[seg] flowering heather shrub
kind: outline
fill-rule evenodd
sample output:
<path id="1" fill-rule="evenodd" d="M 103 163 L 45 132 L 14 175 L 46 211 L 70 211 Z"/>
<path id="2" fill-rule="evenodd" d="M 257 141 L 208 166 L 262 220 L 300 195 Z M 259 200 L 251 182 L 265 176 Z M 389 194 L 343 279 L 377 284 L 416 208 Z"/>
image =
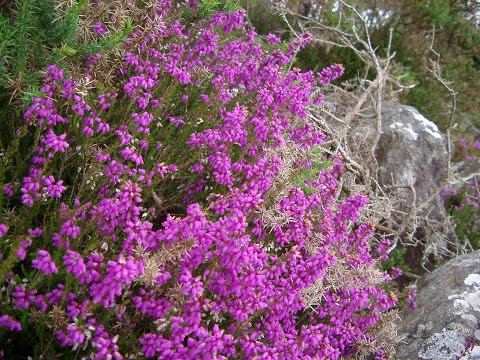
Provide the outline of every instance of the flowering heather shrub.
<path id="1" fill-rule="evenodd" d="M 0 345 L 6 356 L 25 351 L 24 344 L 35 342 L 35 355 L 78 354 L 96 359 L 150 358 L 169 359 L 333 359 L 355 355 L 367 345 L 379 360 L 388 356 L 389 347 L 372 331 L 395 304 L 395 296 L 383 289 L 390 278 L 377 269 L 377 261 L 370 254 L 371 226 L 356 223 L 359 211 L 368 199 L 358 194 L 339 202 L 338 185 L 343 168 L 340 159 L 334 159 L 329 167 L 317 171 L 299 187 L 290 182 L 316 166 L 315 153 L 325 137 L 305 120 L 316 87 L 342 74 L 339 64 L 318 74 L 287 71 L 295 53 L 309 41 L 308 35 L 289 44 L 286 51 L 262 46 L 246 23 L 244 12 L 218 13 L 187 27 L 181 17 L 194 15 L 196 3 L 189 1 L 173 6 L 168 0 L 160 0 L 144 20 L 144 27 L 133 32 L 121 50 L 123 58 L 108 83 L 97 80 L 101 54 L 88 57 L 82 75 L 70 74 L 52 65 L 46 71 L 42 92 L 25 114 L 25 126 L 18 131 L 36 135 L 28 172 L 19 178 L 5 174 L 3 205 L 8 210 L 0 221 L 1 251 Z"/>

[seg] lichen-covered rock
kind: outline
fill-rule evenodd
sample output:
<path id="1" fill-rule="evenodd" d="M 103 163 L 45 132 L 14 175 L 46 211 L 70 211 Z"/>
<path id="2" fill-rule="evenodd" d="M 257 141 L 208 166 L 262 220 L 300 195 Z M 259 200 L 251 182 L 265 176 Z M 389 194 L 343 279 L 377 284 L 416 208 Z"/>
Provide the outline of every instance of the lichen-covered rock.
<path id="1" fill-rule="evenodd" d="M 377 180 L 383 192 L 388 194 L 396 210 L 392 216 L 388 216 L 383 220 L 387 223 L 398 224 L 403 222 L 404 218 L 412 209 L 417 211 L 418 218 L 411 218 L 406 229 L 409 234 L 414 234 L 416 239 L 423 242 L 425 259 L 432 253 L 436 259 L 444 257 L 449 257 L 458 250 L 452 245 L 457 243 L 456 236 L 447 214 L 442 203 L 439 190 L 447 174 L 447 165 L 446 136 L 440 132 L 436 125 L 424 117 L 413 107 L 400 104 L 391 104 L 385 103 L 382 107 L 382 120 L 381 133 L 375 151 L 375 159 L 371 173 L 377 175 Z M 374 114 L 358 117 L 352 124 L 349 136 L 349 144 L 352 153 L 356 154 L 358 161 L 363 162 L 361 158 L 367 156 L 375 141 L 376 127 L 376 120 Z"/>
<path id="2" fill-rule="evenodd" d="M 399 359 L 452 360 L 460 359 L 465 360 L 480 359 L 480 251 L 467 254 L 457 257 L 426 276 L 419 282 L 416 299 L 417 307 L 415 311 L 405 309 L 400 314 L 401 321 L 398 330 L 400 336 L 405 337 L 398 346 L 397 353 Z M 472 350 L 463 355 L 469 338 L 473 336 L 475 340 L 475 345 Z"/>
<path id="3" fill-rule="evenodd" d="M 385 184 L 394 182 L 399 185 L 412 184 L 419 195 L 426 196 L 432 192 L 433 185 L 438 185 L 446 169 L 445 146 L 445 136 L 440 132 L 435 124 L 424 117 L 413 107 L 397 104 L 384 104 L 382 112 L 382 131 L 375 155 L 379 164 L 379 177 Z"/>

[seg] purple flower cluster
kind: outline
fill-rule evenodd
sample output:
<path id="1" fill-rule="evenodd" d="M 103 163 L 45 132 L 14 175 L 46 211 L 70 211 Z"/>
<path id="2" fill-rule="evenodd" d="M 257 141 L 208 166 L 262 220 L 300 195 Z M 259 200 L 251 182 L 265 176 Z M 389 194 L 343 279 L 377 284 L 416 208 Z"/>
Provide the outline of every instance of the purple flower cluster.
<path id="1" fill-rule="evenodd" d="M 47 275 L 58 272 L 58 270 L 55 265 L 55 264 L 51 259 L 50 255 L 47 251 L 43 250 L 39 250 L 37 258 L 32 261 L 32 267 L 36 269 L 40 270 L 46 275 Z"/>
<path id="2" fill-rule="evenodd" d="M 395 299 L 365 276 L 352 275 L 377 264 L 369 252 L 370 226 L 355 223 L 367 199 L 359 195 L 338 202 L 338 184 L 343 168 L 340 160 L 305 183 L 314 191 L 307 192 L 281 180 L 289 165 L 281 150 L 293 145 L 298 151 L 295 164 L 299 169 L 312 167 L 301 155 L 311 153 L 326 137 L 305 120 L 319 82 L 328 84 L 344 72 L 339 64 L 323 70 L 319 76 L 296 69 L 284 72 L 294 55 L 310 41 L 309 35 L 294 41 L 285 52 L 264 50 L 246 23 L 245 12 L 219 13 L 188 28 L 180 22 L 182 6 L 192 6 L 192 1 L 175 8 L 168 0 L 161 0 L 147 19 L 149 31 L 136 30 L 125 42 L 125 57 L 107 91 L 88 94 L 79 91 L 79 79 L 65 77 L 61 68 L 49 66 L 42 91 L 47 96 L 37 99 L 25 115 L 26 122 L 40 131 L 29 174 L 24 177 L 20 190 L 22 203 L 28 207 L 48 205 L 55 214 L 55 223 L 23 240 L 16 249 L 19 260 L 30 259 L 29 247 L 38 251 L 31 267 L 41 271 L 38 289 L 18 284 L 12 296 L 15 309 L 40 309 L 45 313 L 62 307 L 64 320 L 56 329 L 56 338 L 63 347 L 80 348 L 95 359 L 122 359 L 130 352 L 163 359 L 336 359 L 355 354 L 358 344 L 385 311 L 395 306 Z M 73 184 L 56 166 L 58 160 L 77 158 L 83 180 Z M 280 213 L 287 221 L 268 221 L 261 214 L 271 209 Z M 84 76 L 94 78 L 97 62 L 91 56 Z M 169 211 L 162 202 L 174 197 L 181 210 Z M 305 293 L 318 286 L 318 301 L 310 301 Z M 6 314 L 0 325 L 20 330 Z M 99 36 L 105 36 L 106 28 L 101 24 L 94 25 Z M 330 269 L 344 269 L 340 280 Z M 42 237 L 43 250 L 32 236 Z M 0 225 L 1 236 L 7 232 L 6 225 Z M 271 45 L 279 40 L 269 36 Z"/>
<path id="3" fill-rule="evenodd" d="M 414 299 L 417 294 L 416 290 L 415 288 L 411 290 L 406 298 L 407 303 L 408 307 L 412 310 L 415 310 L 417 306 L 415 301 Z"/>
<path id="4" fill-rule="evenodd" d="M 319 76 L 319 81 L 323 84 L 327 84 L 335 80 L 341 76 L 342 76 L 344 72 L 344 68 L 343 65 L 339 64 L 334 64 L 324 69 L 319 73 L 317 73 L 318 78 Z"/>
<path id="5" fill-rule="evenodd" d="M 21 331 L 22 329 L 21 324 L 17 321 L 11 317 L 7 315 L 3 315 L 1 316 L 0 317 L 0 327 L 6 327 L 11 331 Z"/>
<path id="6" fill-rule="evenodd" d="M 124 285 L 128 286 L 135 279 L 143 273 L 143 267 L 142 262 L 131 259 L 127 260 L 121 256 L 118 261 L 108 261 L 108 266 L 105 277 L 100 282 L 93 284 L 90 288 L 91 295 L 94 303 L 102 302 L 103 306 L 106 307 L 112 306 L 115 300 L 115 296 L 119 296 L 123 293 L 122 288 Z"/>

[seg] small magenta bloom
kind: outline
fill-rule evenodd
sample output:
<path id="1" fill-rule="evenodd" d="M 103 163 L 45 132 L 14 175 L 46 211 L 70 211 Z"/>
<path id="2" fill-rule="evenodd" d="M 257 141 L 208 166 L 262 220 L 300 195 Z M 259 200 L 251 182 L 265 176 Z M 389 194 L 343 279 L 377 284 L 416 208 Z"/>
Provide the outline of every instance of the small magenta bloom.
<path id="1" fill-rule="evenodd" d="M 49 65 L 47 68 L 47 74 L 54 80 L 59 81 L 63 79 L 64 75 L 62 70 L 55 65 Z"/>
<path id="2" fill-rule="evenodd" d="M 391 268 L 391 273 L 393 277 L 393 278 L 397 278 L 401 276 L 403 273 L 403 271 L 401 269 L 394 267 Z"/>
<path id="3" fill-rule="evenodd" d="M 13 185 L 11 184 L 6 184 L 3 186 L 3 190 L 6 196 L 8 197 L 12 197 L 14 193 L 13 189 Z"/>
<path id="4" fill-rule="evenodd" d="M 82 258 L 80 254 L 76 252 L 69 250 L 67 250 L 67 255 L 63 256 L 64 264 L 66 267 L 67 272 L 73 273 L 76 277 L 78 277 L 82 275 L 86 272 L 86 267 Z"/>
<path id="5" fill-rule="evenodd" d="M 75 238 L 79 235 L 80 231 L 80 227 L 76 225 L 74 221 L 70 220 L 67 220 L 62 226 L 61 230 L 61 234 Z"/>
<path id="6" fill-rule="evenodd" d="M 270 33 L 266 37 L 270 44 L 271 45 L 273 45 L 281 43 L 281 38 L 275 35 Z"/>
<path id="7" fill-rule="evenodd" d="M 319 76 L 319 79 L 322 84 L 328 84 L 343 75 L 344 71 L 344 68 L 342 64 L 334 64 L 330 66 L 325 68 L 319 73 L 316 74 Z"/>
<path id="8" fill-rule="evenodd" d="M 27 240 L 21 242 L 17 251 L 17 257 L 22 261 L 25 259 L 26 255 L 26 251 L 31 244 L 32 244 L 32 240 L 31 239 L 27 239 Z"/>
<path id="9" fill-rule="evenodd" d="M 1 315 L 0 318 L 0 327 L 5 327 L 9 328 L 10 331 L 21 331 L 22 329 L 21 324 L 13 318 L 7 315 Z"/>
<path id="10" fill-rule="evenodd" d="M 94 24 L 94 29 L 97 35 L 103 37 L 106 35 L 107 31 L 106 26 L 102 24 L 98 22 Z"/>
<path id="11" fill-rule="evenodd" d="M 36 269 L 40 270 L 46 275 L 48 275 L 54 273 L 58 273 L 58 269 L 56 267 L 54 263 L 51 259 L 50 255 L 47 251 L 43 250 L 39 250 L 38 253 L 38 257 L 34 260 L 32 262 L 32 266 Z"/>
<path id="12" fill-rule="evenodd" d="M 45 189 L 51 198 L 60 198 L 63 192 L 66 188 L 63 184 L 63 180 L 60 180 L 56 182 L 53 176 L 50 176 L 45 179 L 44 178 L 43 184 L 45 185 L 46 189 Z"/>
<path id="13" fill-rule="evenodd" d="M 39 228 L 35 228 L 33 229 L 28 229 L 28 233 L 33 236 L 35 237 L 39 237 L 43 235 L 43 230 Z"/>
<path id="14" fill-rule="evenodd" d="M 416 289 L 413 289 L 408 295 L 406 299 L 407 304 L 409 309 L 414 310 L 416 309 L 417 305 L 415 300 L 413 299 L 416 297 L 417 293 Z"/>
<path id="15" fill-rule="evenodd" d="M 54 152 L 65 152 L 65 151 L 69 146 L 68 142 L 64 140 L 66 139 L 66 133 L 57 136 L 53 131 L 50 131 L 46 136 L 43 141 L 47 147 L 53 149 Z"/>
<path id="16" fill-rule="evenodd" d="M 0 237 L 4 236 L 8 230 L 8 227 L 6 225 L 2 224 L 0 224 Z"/>
<path id="17" fill-rule="evenodd" d="M 85 332 L 75 324 L 69 324 L 66 329 L 66 332 L 62 331 L 58 331 L 56 334 L 57 339 L 59 340 L 62 346 L 67 346 L 67 345 L 75 347 L 79 345 L 83 344 L 86 338 Z"/>

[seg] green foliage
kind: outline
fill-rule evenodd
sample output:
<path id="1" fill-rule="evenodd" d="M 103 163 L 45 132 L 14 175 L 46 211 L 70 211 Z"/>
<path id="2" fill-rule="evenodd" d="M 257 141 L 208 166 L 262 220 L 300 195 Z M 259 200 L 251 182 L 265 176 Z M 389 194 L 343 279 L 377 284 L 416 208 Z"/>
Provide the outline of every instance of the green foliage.
<path id="1" fill-rule="evenodd" d="M 312 162 L 312 168 L 308 169 L 302 169 L 302 171 L 294 176 L 291 180 L 292 185 L 301 189 L 305 193 L 309 195 L 313 194 L 317 188 L 312 187 L 305 183 L 305 181 L 310 180 L 314 181 L 318 179 L 318 176 L 321 170 L 329 168 L 333 165 L 333 161 L 328 161 L 320 162 L 322 161 Z"/>
<path id="2" fill-rule="evenodd" d="M 471 205 L 465 203 L 465 194 L 454 196 L 449 202 L 449 212 L 455 224 L 456 224 L 455 231 L 459 239 L 462 240 L 467 239 L 475 250 L 480 249 L 480 232 L 477 230 L 480 229 L 480 210 L 478 207 Z M 454 204 L 463 204 L 463 206 L 459 209 L 454 206 Z"/>
<path id="3" fill-rule="evenodd" d="M 289 40 L 291 35 L 289 32 L 287 24 L 279 19 L 278 15 L 274 13 L 273 9 L 269 8 L 265 3 L 260 1 L 242 0 L 241 3 L 247 12 L 247 16 L 251 25 L 254 27 L 256 32 L 261 35 L 266 35 L 270 33 L 273 33 L 281 37 L 282 40 Z"/>
<path id="4" fill-rule="evenodd" d="M 428 59 L 434 57 L 429 50 L 432 39 L 433 29 L 435 29 L 435 37 L 434 48 L 440 55 L 440 62 L 445 79 L 452 82 L 451 86 L 458 92 L 458 113 L 470 114 L 474 117 L 473 122 L 480 127 L 480 118 L 476 110 L 479 106 L 477 93 L 479 89 L 477 80 L 480 75 L 480 69 L 475 66 L 475 59 L 478 58 L 480 46 L 480 32 L 475 20 L 475 8 L 466 2 L 452 2 L 447 0 L 410 2 L 405 0 L 408 4 L 413 3 L 412 10 L 406 10 L 404 14 L 400 14 L 399 21 L 392 24 L 401 35 L 396 37 L 394 44 L 394 48 L 397 53 L 396 61 L 408 66 L 413 71 L 418 82 L 417 86 L 404 96 L 404 100 L 410 105 L 416 106 L 419 110 L 441 126 L 445 126 L 448 110 L 448 106 L 451 102 L 450 96 L 447 92 L 432 76 L 428 70 L 429 63 Z M 414 19 L 411 24 L 406 25 L 402 17 L 410 16 Z M 458 116 L 456 120 L 461 123 L 462 117 Z M 426 35 L 421 38 L 421 33 Z"/>
<path id="5" fill-rule="evenodd" d="M 0 147 L 10 153 L 19 152 L 8 148 L 14 146 L 15 130 L 21 124 L 21 116 L 26 108 L 31 104 L 34 97 L 40 96 L 39 90 L 42 77 L 42 72 L 49 64 L 60 64 L 68 73 L 71 63 L 83 59 L 89 54 L 102 53 L 116 48 L 121 45 L 133 28 L 132 22 L 128 20 L 124 22 L 124 28 L 117 32 L 112 32 L 89 43 L 84 43 L 79 37 L 82 24 L 82 15 L 88 4 L 88 0 L 80 0 L 60 13 L 56 7 L 57 2 L 53 0 L 18 0 L 12 2 L 0 11 L 0 121 L 2 125 L 0 131 Z"/>
<path id="6" fill-rule="evenodd" d="M 98 38 L 97 40 L 91 43 L 83 45 L 78 49 L 68 47 L 67 49 L 63 48 L 57 50 L 59 51 L 62 50 L 68 54 L 69 53 L 73 55 L 80 55 L 83 57 L 89 54 L 103 53 L 109 50 L 115 49 L 121 46 L 127 37 L 133 30 L 133 24 L 131 20 L 127 19 L 124 23 L 123 29 L 121 31 L 109 33 L 107 36 Z"/>
<path id="7" fill-rule="evenodd" d="M 79 0 L 78 2 L 69 8 L 63 16 L 59 20 L 55 19 L 54 21 L 59 23 L 53 29 L 54 31 L 53 38 L 56 42 L 55 45 L 70 45 L 74 44 L 80 28 L 81 24 L 81 16 L 86 7 L 88 0 Z"/>
<path id="8" fill-rule="evenodd" d="M 479 217 L 480 213 L 477 207 L 469 206 L 465 206 L 463 209 L 451 215 L 457 225 L 456 230 L 457 236 L 461 239 L 468 239 L 474 250 L 480 249 L 480 234 L 478 230 L 480 227 L 480 221 Z"/>
<path id="9" fill-rule="evenodd" d="M 241 9 L 241 8 L 237 0 L 200 0 L 199 5 L 200 13 L 205 16 L 208 16 L 216 12 L 229 11 L 233 11 Z"/>
<path id="10" fill-rule="evenodd" d="M 55 2 L 51 0 L 19 0 L 11 3 L 9 8 L 0 13 L 0 73 L 0 120 L 2 127 L 0 134 L 0 140 L 3 150 L 8 147 L 12 139 L 14 130 L 19 124 L 19 117 L 29 104 L 31 99 L 38 91 L 41 78 L 41 70 L 49 64 L 59 62 L 61 58 L 57 53 L 50 51 L 56 47 L 71 47 L 78 29 L 79 19 L 78 11 L 74 13 L 67 10 L 65 18 L 55 20 Z"/>
<path id="11" fill-rule="evenodd" d="M 426 17 L 428 21 L 432 24 L 436 26 L 442 26 L 446 25 L 450 23 L 452 19 L 452 15 L 450 11 L 450 6 L 449 1 L 445 0 L 436 0 L 434 1 L 422 1 L 418 2 L 416 8 L 419 13 L 423 13 Z"/>
<path id="12" fill-rule="evenodd" d="M 239 0 L 199 0 L 198 3 L 198 11 L 193 11 L 186 9 L 184 11 L 184 18 L 190 19 L 195 13 L 195 17 L 205 18 L 217 12 L 225 12 L 236 11 L 242 9 Z"/>
<path id="13" fill-rule="evenodd" d="M 410 272 L 411 270 L 405 262 L 405 257 L 407 249 L 404 247 L 399 246 L 389 253 L 389 257 L 387 261 L 383 262 L 381 267 L 383 271 L 387 271 L 394 267 L 398 268 L 404 271 Z"/>

